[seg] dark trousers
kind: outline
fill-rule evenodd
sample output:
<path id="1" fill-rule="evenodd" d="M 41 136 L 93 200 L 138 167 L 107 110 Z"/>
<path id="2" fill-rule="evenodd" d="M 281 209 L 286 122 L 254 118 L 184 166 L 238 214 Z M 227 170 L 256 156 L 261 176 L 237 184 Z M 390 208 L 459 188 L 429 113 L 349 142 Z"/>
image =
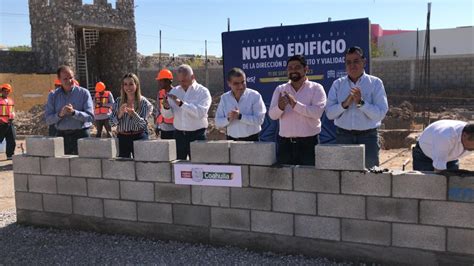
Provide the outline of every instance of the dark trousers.
<path id="1" fill-rule="evenodd" d="M 6 140 L 6 154 L 7 158 L 13 156 L 14 154 L 15 149 L 16 145 L 16 130 L 15 125 L 11 122 L 7 124 L 4 123 L 0 124 L 0 142 L 2 142 L 5 138 Z"/>
<path id="2" fill-rule="evenodd" d="M 55 137 L 57 133 L 57 132 L 55 124 L 51 124 L 53 125 L 49 125 L 48 130 L 48 136 L 53 137 Z"/>
<path id="3" fill-rule="evenodd" d="M 90 137 L 90 135 L 89 128 L 83 128 L 85 129 L 69 130 L 57 130 L 56 135 L 56 136 L 61 137 L 63 137 L 64 141 L 64 150 L 65 154 L 73 155 L 77 155 L 78 153 L 78 139 Z"/>
<path id="4" fill-rule="evenodd" d="M 160 139 L 174 139 L 175 130 L 174 132 L 174 130 L 168 131 L 161 130 L 157 128 L 156 130 L 155 128 L 155 133 L 160 136 Z"/>
<path id="5" fill-rule="evenodd" d="M 379 166 L 379 153 L 380 147 L 378 133 L 377 129 L 372 129 L 363 131 L 347 130 L 340 128 L 336 128 L 336 144 L 365 144 L 365 168 L 369 169 L 375 166 Z"/>
<path id="6" fill-rule="evenodd" d="M 190 149 L 190 144 L 192 141 L 199 140 L 206 140 L 205 130 L 207 129 L 203 128 L 195 131 L 185 131 L 175 130 L 175 132 L 174 136 L 176 141 L 177 159 L 182 160 L 187 160 L 188 154 L 190 159 L 191 158 Z"/>
<path id="7" fill-rule="evenodd" d="M 99 138 L 101 138 L 103 128 L 105 127 L 106 132 L 107 136 L 107 138 L 110 138 L 111 136 L 111 126 L 109 122 L 109 119 L 105 119 L 101 120 L 97 120 L 96 119 L 95 124 L 97 131 L 96 137 Z"/>
<path id="8" fill-rule="evenodd" d="M 417 141 L 416 145 L 412 151 L 413 166 L 413 170 L 422 171 L 434 171 L 433 160 L 424 154 L 418 142 Z M 459 160 L 453 160 L 455 161 L 451 161 L 447 162 L 447 170 L 458 170 L 459 168 Z"/>
<path id="9" fill-rule="evenodd" d="M 247 137 L 239 138 L 234 138 L 230 136 L 226 135 L 227 140 L 242 141 L 259 141 L 259 134 L 257 133 L 258 134 L 251 135 Z"/>
<path id="10" fill-rule="evenodd" d="M 136 134 L 126 135 L 119 133 L 117 135 L 119 143 L 119 157 L 126 158 L 130 158 L 135 155 L 134 154 L 134 147 L 133 142 L 139 140 L 146 140 L 149 138 L 148 133 L 149 132 L 145 131 L 144 132 Z"/>
<path id="11" fill-rule="evenodd" d="M 278 141 L 279 149 L 277 155 L 277 159 L 279 164 L 301 165 L 315 165 L 315 145 L 319 144 L 318 134 L 314 136 L 295 138 L 287 138 L 279 136 Z"/>

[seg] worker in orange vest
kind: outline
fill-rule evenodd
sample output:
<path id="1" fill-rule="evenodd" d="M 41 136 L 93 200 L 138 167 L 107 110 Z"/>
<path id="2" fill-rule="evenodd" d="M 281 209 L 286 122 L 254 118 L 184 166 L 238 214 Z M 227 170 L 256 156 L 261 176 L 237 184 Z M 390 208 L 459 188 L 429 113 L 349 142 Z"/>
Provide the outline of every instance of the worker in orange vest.
<path id="1" fill-rule="evenodd" d="M 162 139 L 174 139 L 174 133 L 175 129 L 173 125 L 173 118 L 164 118 L 160 112 L 163 101 L 166 97 L 169 92 L 173 88 L 171 85 L 173 80 L 173 76 L 171 71 L 167 69 L 162 69 L 158 74 L 156 78 L 158 82 L 158 86 L 157 105 L 155 109 L 155 131 L 156 135 Z"/>
<path id="2" fill-rule="evenodd" d="M 54 84 L 54 88 L 49 90 L 48 98 L 48 102 L 50 100 L 49 98 L 52 97 L 52 96 L 54 92 L 57 88 L 61 87 L 61 81 L 59 79 L 55 79 Z M 56 128 L 55 124 L 52 124 L 48 125 L 48 136 L 52 136 L 52 137 L 56 136 Z"/>
<path id="3" fill-rule="evenodd" d="M 15 140 L 16 136 L 16 130 L 13 121 L 15 117 L 14 107 L 14 103 L 13 99 L 7 96 L 12 92 L 12 86 L 9 84 L 1 84 L 0 111 L 0 142 L 3 142 L 4 139 L 6 139 L 6 152 L 7 160 L 11 160 L 15 150 L 16 142 Z"/>
<path id="4" fill-rule="evenodd" d="M 106 85 L 102 82 L 98 82 L 95 87 L 95 91 L 96 91 L 94 99 L 95 105 L 95 109 L 94 113 L 95 117 L 95 124 L 97 131 L 96 137 L 100 138 L 102 134 L 102 130 L 104 126 L 107 133 L 107 137 L 110 138 L 111 136 L 111 126 L 109 122 L 109 118 L 112 112 L 112 108 L 114 103 L 114 98 L 112 94 L 109 90 L 106 90 Z"/>

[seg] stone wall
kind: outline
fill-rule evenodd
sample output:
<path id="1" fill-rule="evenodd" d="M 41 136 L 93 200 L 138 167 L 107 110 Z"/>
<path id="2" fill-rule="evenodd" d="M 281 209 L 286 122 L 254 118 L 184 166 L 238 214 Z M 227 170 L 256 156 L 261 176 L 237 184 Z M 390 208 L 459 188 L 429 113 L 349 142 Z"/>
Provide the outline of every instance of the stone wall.
<path id="1" fill-rule="evenodd" d="M 0 51 L 0 73 L 15 73 L 19 74 L 30 73 L 36 73 L 38 69 L 37 61 L 33 52 L 8 51 Z"/>
<path id="2" fill-rule="evenodd" d="M 135 143 L 136 160 L 115 159 L 116 145 L 113 139 L 86 139 L 79 141 L 79 156 L 63 156 L 62 138 L 29 138 L 26 143 L 28 155 L 16 155 L 13 160 L 17 215 L 20 224 L 147 236 L 160 239 L 236 246 L 254 249 L 315 256 L 325 256 L 343 260 L 425 265 L 446 264 L 461 264 L 472 265 L 474 258 L 474 202 L 472 195 L 474 177 L 448 177 L 431 173 L 407 172 L 376 174 L 358 170 L 364 161 L 363 157 L 337 158 L 337 154 L 363 154 L 363 146 L 326 146 L 316 149 L 316 161 L 326 159 L 316 167 L 286 166 L 274 166 L 275 148 L 267 143 L 224 142 L 200 143 L 191 147 L 192 161 L 186 163 L 203 163 L 215 160 L 226 165 L 232 164 L 242 166 L 243 187 L 219 187 L 180 185 L 174 184 L 173 167 L 177 163 L 174 142 L 157 140 Z M 321 153 L 332 150 L 336 156 L 330 158 Z M 205 154 L 213 154 L 212 159 Z"/>

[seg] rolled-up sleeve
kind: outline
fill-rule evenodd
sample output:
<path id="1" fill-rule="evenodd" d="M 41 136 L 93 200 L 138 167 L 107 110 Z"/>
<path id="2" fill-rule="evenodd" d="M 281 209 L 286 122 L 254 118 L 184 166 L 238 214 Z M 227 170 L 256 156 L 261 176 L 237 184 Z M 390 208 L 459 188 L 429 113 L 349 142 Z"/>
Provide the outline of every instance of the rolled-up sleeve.
<path id="1" fill-rule="evenodd" d="M 360 110 L 372 120 L 379 121 L 383 120 L 385 116 L 388 111 L 388 103 L 386 93 L 384 88 L 383 83 L 380 79 L 376 79 L 374 87 L 374 100 L 373 104 L 365 102 L 363 106 L 360 107 Z"/>

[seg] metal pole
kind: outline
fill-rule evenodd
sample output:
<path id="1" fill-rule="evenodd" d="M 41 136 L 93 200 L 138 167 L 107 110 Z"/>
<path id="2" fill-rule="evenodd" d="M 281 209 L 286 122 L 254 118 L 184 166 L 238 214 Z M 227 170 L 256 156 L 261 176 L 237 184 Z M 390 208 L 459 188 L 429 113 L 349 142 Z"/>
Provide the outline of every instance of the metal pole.
<path id="1" fill-rule="evenodd" d="M 229 33 L 230 31 L 230 18 L 227 18 L 227 29 Z"/>
<path id="2" fill-rule="evenodd" d="M 209 78 L 208 67 L 208 63 L 207 46 L 207 40 L 205 40 L 205 83 L 207 88 L 209 85 Z"/>
<path id="3" fill-rule="evenodd" d="M 162 52 L 161 47 L 162 49 L 161 44 L 162 37 L 161 30 L 159 30 L 159 67 L 161 70 L 161 56 Z"/>

